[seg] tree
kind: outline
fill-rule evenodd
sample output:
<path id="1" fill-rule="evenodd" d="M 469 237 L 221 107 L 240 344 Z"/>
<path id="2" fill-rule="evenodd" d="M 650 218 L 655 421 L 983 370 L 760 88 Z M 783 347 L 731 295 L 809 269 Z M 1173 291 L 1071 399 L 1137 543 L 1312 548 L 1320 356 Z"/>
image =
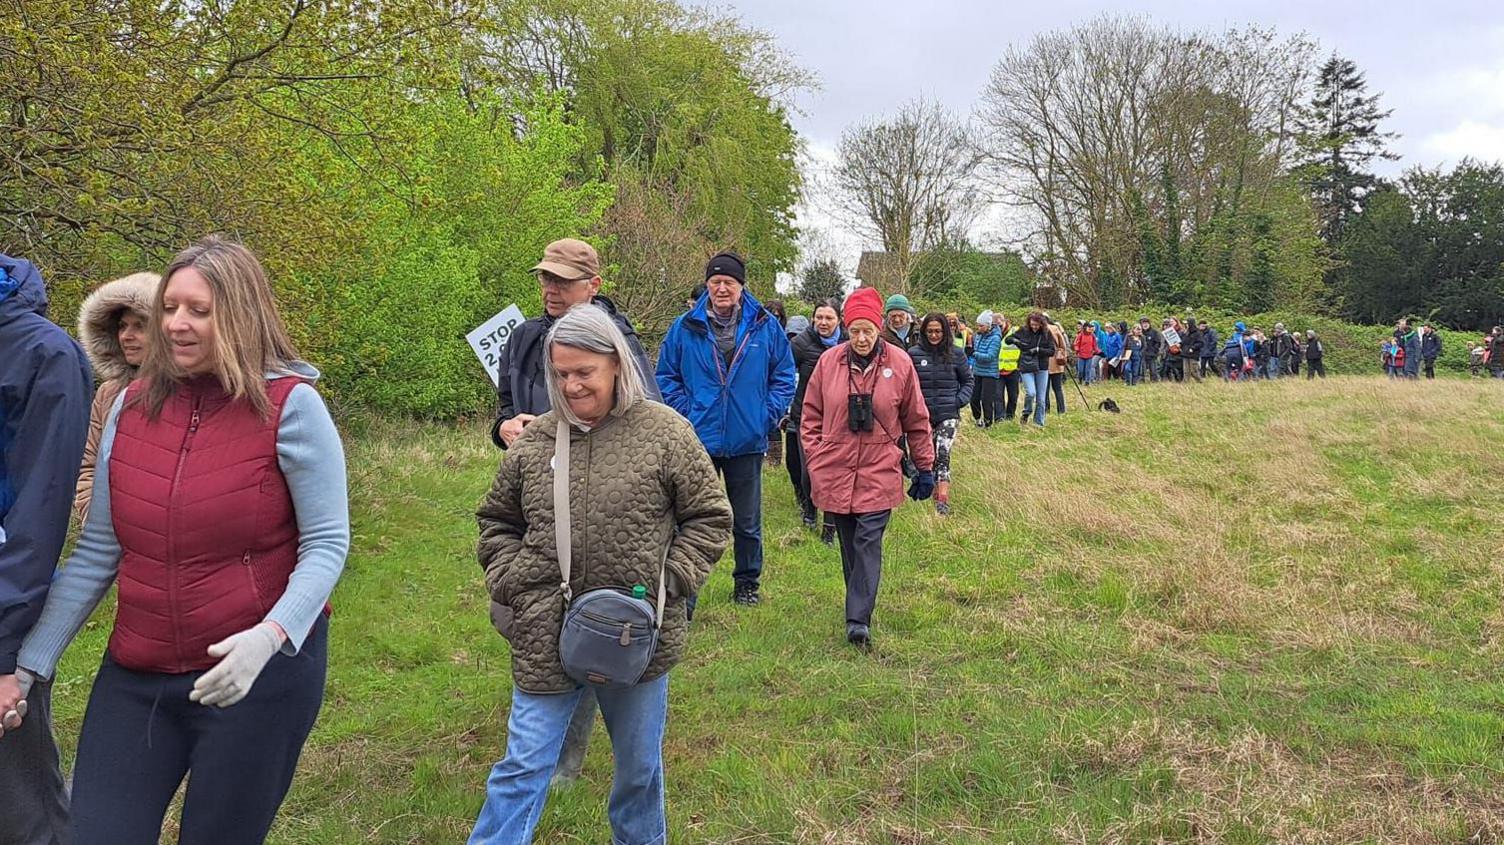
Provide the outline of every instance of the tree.
<path id="1" fill-rule="evenodd" d="M 829 257 L 807 262 L 802 269 L 799 287 L 799 297 L 808 304 L 815 305 L 827 299 L 841 300 L 845 294 L 847 282 L 837 262 Z"/>
<path id="2" fill-rule="evenodd" d="M 1295 112 L 1313 47 L 1304 37 L 1278 39 L 1271 30 L 1235 30 L 1217 35 L 1172 32 L 1132 18 L 1100 17 L 1080 27 L 1039 35 L 1027 45 L 1010 49 L 994 67 L 978 113 L 989 188 L 1022 211 L 1030 227 L 1024 246 L 1035 266 L 1049 266 L 1077 304 L 1107 308 L 1146 300 L 1189 298 L 1203 282 L 1189 275 L 1187 248 L 1203 229 L 1231 232 L 1246 228 L 1242 218 L 1279 188 L 1293 144 Z M 1239 272 L 1247 263 L 1223 261 L 1229 272 Z"/>
<path id="3" fill-rule="evenodd" d="M 892 120 L 861 125 L 843 131 L 833 175 L 838 201 L 847 218 L 893 258 L 897 278 L 907 283 L 916 254 L 951 239 L 964 238 L 981 202 L 974 176 L 977 162 L 967 129 L 937 103 L 915 101 L 902 106 Z"/>
<path id="4" fill-rule="evenodd" d="M 979 303 L 994 305 L 1028 303 L 1034 290 L 1035 276 L 1019 255 L 1013 252 L 983 252 L 963 239 L 940 244 L 918 256 L 909 280 L 909 290 L 919 295 L 949 299 L 960 297 Z"/>
<path id="5" fill-rule="evenodd" d="M 1312 99 L 1299 121 L 1305 175 L 1321 215 L 1323 237 L 1329 245 L 1337 245 L 1352 218 L 1360 212 L 1363 198 L 1375 188 L 1378 180 L 1367 168 L 1375 158 L 1392 160 L 1398 157 L 1385 149 L 1385 142 L 1398 136 L 1394 133 L 1381 132 L 1378 125 L 1392 113 L 1379 107 L 1380 94 L 1368 94 L 1366 80 L 1353 61 L 1332 54 L 1319 70 Z"/>

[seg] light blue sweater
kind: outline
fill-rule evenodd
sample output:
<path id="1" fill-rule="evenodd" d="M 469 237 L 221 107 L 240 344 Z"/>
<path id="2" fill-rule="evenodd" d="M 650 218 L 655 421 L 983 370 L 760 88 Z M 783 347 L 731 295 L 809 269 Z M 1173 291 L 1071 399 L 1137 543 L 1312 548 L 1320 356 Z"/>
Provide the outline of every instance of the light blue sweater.
<path id="1" fill-rule="evenodd" d="M 350 533 L 345 463 L 341 439 L 317 390 L 304 383 L 290 391 L 277 431 L 277 460 L 290 491 L 299 534 L 298 561 L 283 594 L 264 619 L 279 624 L 288 636 L 282 653 L 296 655 L 329 598 L 343 570 L 350 543 Z M 89 514 L 75 549 L 55 578 L 40 618 L 24 642 L 17 663 L 42 678 L 51 677 L 62 654 L 116 579 L 122 551 L 112 525 L 110 501 L 109 466 L 117 420 L 125 395 L 124 390 L 110 411 L 101 437 Z M 297 376 L 314 381 L 319 371 L 299 361 L 291 367 Z M 288 374 L 268 374 L 271 380 Z"/>

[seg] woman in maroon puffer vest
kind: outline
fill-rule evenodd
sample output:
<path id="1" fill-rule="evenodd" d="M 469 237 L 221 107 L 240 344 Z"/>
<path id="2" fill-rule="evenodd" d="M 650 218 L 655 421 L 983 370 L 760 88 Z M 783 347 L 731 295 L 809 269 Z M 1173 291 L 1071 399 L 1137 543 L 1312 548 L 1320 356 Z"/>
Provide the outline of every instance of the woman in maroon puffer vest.
<path id="1" fill-rule="evenodd" d="M 349 543 L 345 471 L 340 438 L 312 382 L 318 372 L 298 359 L 277 312 L 268 281 L 256 257 L 239 245 L 211 237 L 181 253 L 163 275 L 148 326 L 149 347 L 137 380 L 113 404 L 101 436 L 92 501 L 79 543 L 49 593 L 41 618 L 23 645 L 18 664 L 32 676 L 45 678 L 114 580 L 119 584 L 116 620 L 89 702 L 79 742 L 73 796 L 75 845 L 157 843 L 168 803 L 188 775 L 179 843 L 254 845 L 263 842 L 284 796 L 322 702 L 327 654 L 326 603 L 343 567 Z"/>

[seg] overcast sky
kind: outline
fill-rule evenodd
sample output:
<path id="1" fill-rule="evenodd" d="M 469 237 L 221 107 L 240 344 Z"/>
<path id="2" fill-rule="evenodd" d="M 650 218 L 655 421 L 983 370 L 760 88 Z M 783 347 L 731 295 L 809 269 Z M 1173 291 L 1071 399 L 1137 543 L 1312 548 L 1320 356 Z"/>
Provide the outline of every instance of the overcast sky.
<path id="1" fill-rule="evenodd" d="M 1292 0 L 1145 0 L 1121 6 L 1063 0 L 1011 3 L 1000 0 L 737 0 L 730 6 L 746 23 L 774 34 L 781 46 L 820 78 L 820 90 L 800 98 L 795 123 L 816 159 L 827 158 L 847 125 L 889 114 L 903 101 L 919 96 L 938 98 L 961 116 L 970 114 L 995 62 L 1009 45 L 1025 45 L 1035 34 L 1069 27 L 1107 11 L 1146 16 L 1153 23 L 1189 30 L 1219 30 L 1250 24 L 1274 28 L 1282 35 L 1304 32 L 1319 43 L 1323 56 L 1334 51 L 1355 61 L 1393 114 L 1385 127 L 1402 135 L 1390 145 L 1403 159 L 1382 168 L 1391 173 L 1415 164 L 1450 164 L 1467 155 L 1488 160 L 1504 160 L 1504 2 L 1483 0 L 1427 2 L 1296 2 Z M 801 222 L 822 229 L 840 229 L 819 208 L 805 210 Z M 846 264 L 853 268 L 860 242 L 836 230 Z"/>

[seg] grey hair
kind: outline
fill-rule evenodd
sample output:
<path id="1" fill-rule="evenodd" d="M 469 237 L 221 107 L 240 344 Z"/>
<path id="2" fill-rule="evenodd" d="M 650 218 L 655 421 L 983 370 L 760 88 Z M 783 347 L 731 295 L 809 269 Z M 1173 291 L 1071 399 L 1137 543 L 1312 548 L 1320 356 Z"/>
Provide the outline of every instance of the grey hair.
<path id="1" fill-rule="evenodd" d="M 613 318 L 602 308 L 587 302 L 574 306 L 554 323 L 548 334 L 544 350 L 548 359 L 544 366 L 547 390 L 551 406 L 572 425 L 579 427 L 584 424 L 570 410 L 551 362 L 552 349 L 556 344 L 614 357 L 619 365 L 615 383 L 615 399 L 610 415 L 621 416 L 639 402 L 647 398 L 646 388 L 634 354 Z"/>

